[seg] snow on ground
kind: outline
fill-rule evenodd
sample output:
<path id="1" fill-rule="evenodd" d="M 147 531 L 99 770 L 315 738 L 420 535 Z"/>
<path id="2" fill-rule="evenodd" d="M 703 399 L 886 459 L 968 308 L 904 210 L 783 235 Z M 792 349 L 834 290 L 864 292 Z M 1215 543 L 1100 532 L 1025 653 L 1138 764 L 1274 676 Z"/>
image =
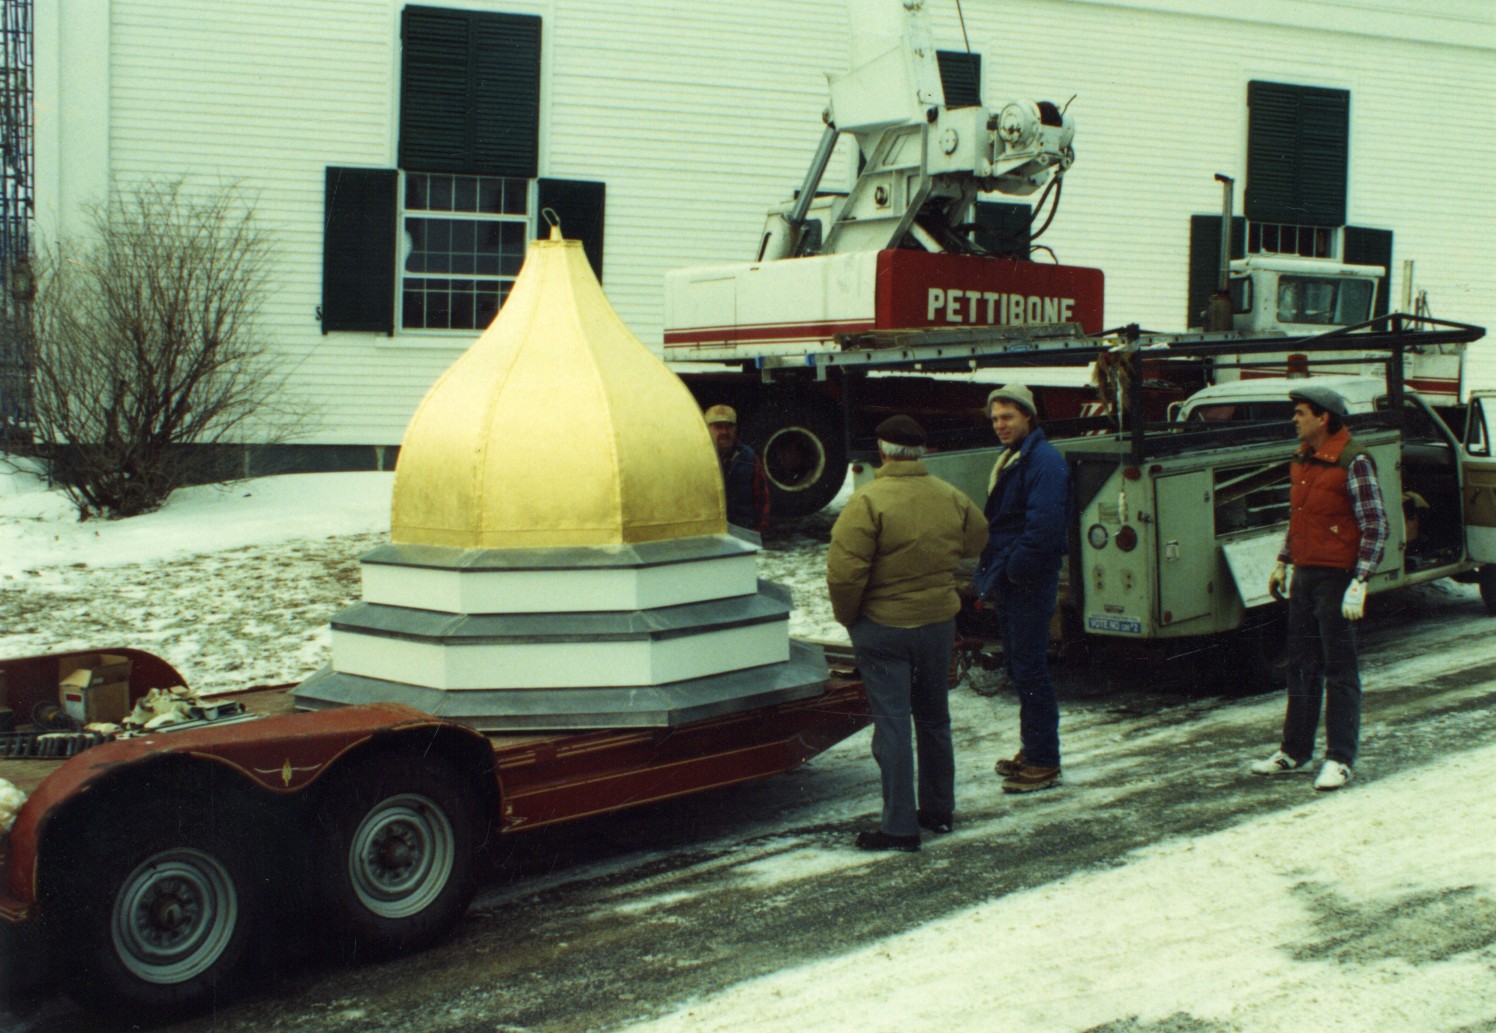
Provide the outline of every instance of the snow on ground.
<path id="1" fill-rule="evenodd" d="M 1496 746 L 1479 746 L 1391 776 L 1362 778 L 1346 791 L 1199 837 L 1163 840 L 1132 854 L 1117 868 L 1086 871 L 986 902 L 898 937 L 730 987 L 638 1029 L 878 1030 L 943 1028 L 1109 1033 L 1218 1033 L 1225 1030 L 1496 1031 L 1496 864 L 1491 851 L 1496 818 L 1490 787 L 1496 774 Z M 128 645 L 159 652 L 206 691 L 303 678 L 327 661 L 327 618 L 358 596 L 358 557 L 387 537 L 391 474 L 291 475 L 178 491 L 160 512 L 128 520 L 77 522 L 66 502 L 36 477 L 0 468 L 0 656 Z M 802 637 L 846 641 L 824 600 L 824 541 L 836 506 L 767 537 L 759 573 L 792 588 L 797 602 L 791 630 Z M 1419 634 L 1423 651 L 1390 658 L 1377 676 L 1386 686 L 1417 684 L 1420 666 L 1460 648 L 1470 626 L 1455 621 Z M 994 701 L 959 691 L 952 699 L 957 726 L 985 730 L 977 747 L 963 740 L 961 779 L 990 775 Z M 802 852 L 760 865 L 766 886 L 839 867 L 853 879 L 869 864 L 900 863 L 855 853 Z M 852 763 L 873 779 L 862 737 L 841 745 L 819 763 Z M 1096 744 L 1074 754 L 1078 790 L 1109 762 Z M 827 801 L 834 820 L 869 801 Z M 1215 712 L 1206 712 L 1194 732 L 1207 737 Z M 1175 756 L 1166 777 L 1189 778 Z M 934 849 L 914 863 L 940 864 Z M 1263 700 L 1265 727 L 1276 706 Z"/>
<path id="2" fill-rule="evenodd" d="M 290 475 L 179 489 L 160 511 L 129 519 L 78 521 L 72 504 L 33 473 L 23 470 L 7 472 L 0 456 L 0 578 L 12 578 L 25 571 L 66 565 L 95 567 L 153 563 L 209 552 L 220 552 L 250 545 L 269 545 L 296 539 L 388 530 L 393 473 L 358 473 Z"/>
<path id="3" fill-rule="evenodd" d="M 1496 954 L 1489 931 L 1496 920 L 1496 863 L 1490 850 L 1495 818 L 1488 779 L 1496 767 L 1496 747 L 1487 747 L 1405 775 L 1388 778 L 1201 838 L 1169 841 L 1138 852 L 1124 868 L 1081 874 L 1007 897 L 839 957 L 748 982 L 630 1031 L 840 1030 L 951 1029 L 1118 1033 L 1125 1031 L 1308 1030 L 1365 1031 L 1488 1030 L 1496 1020 Z"/>

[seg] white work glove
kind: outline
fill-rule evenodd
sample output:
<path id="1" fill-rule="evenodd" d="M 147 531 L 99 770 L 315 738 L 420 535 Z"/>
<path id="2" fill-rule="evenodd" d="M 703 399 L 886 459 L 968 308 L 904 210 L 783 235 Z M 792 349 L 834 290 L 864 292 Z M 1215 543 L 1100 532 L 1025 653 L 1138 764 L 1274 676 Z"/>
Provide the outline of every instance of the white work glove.
<path id="1" fill-rule="evenodd" d="M 1277 562 L 1270 576 L 1268 584 L 1270 594 L 1276 598 L 1286 598 L 1287 576 L 1287 566 L 1282 562 Z"/>
<path id="2" fill-rule="evenodd" d="M 1360 620 L 1364 614 L 1367 586 L 1365 581 L 1354 579 L 1349 585 L 1343 598 L 1342 607 L 1342 614 L 1348 621 Z"/>

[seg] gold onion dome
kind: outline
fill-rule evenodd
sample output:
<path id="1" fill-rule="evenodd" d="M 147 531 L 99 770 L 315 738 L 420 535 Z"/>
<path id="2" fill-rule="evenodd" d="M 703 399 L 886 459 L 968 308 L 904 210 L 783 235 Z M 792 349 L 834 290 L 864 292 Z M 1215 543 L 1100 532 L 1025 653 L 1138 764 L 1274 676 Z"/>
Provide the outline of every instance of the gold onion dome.
<path id="1" fill-rule="evenodd" d="M 518 278 L 493 323 L 426 393 L 406 431 L 396 469 L 391 534 L 393 542 L 484 549 L 617 545 L 725 533 L 725 501 L 715 450 L 696 403 L 682 382 L 627 329 L 602 292 L 579 241 L 562 239 L 553 227 L 550 240 L 532 242 Z"/>

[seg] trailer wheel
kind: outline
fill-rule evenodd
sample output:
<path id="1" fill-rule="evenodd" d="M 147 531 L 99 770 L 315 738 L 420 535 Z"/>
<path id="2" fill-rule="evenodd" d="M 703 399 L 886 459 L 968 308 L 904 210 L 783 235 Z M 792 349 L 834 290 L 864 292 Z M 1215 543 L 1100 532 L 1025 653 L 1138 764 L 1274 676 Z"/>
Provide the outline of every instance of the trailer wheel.
<path id="1" fill-rule="evenodd" d="M 1496 564 L 1486 564 L 1478 568 L 1477 579 L 1481 597 L 1486 607 L 1488 614 L 1496 615 Z"/>
<path id="2" fill-rule="evenodd" d="M 56 917 L 52 946 L 71 997 L 96 1007 L 159 1019 L 198 1010 L 223 993 L 250 943 L 260 908 L 253 852 L 243 837 L 214 825 L 194 803 L 181 798 L 135 808 L 89 831 L 94 847 L 71 850 L 59 863 L 72 866 L 66 883 L 52 887 L 47 897 Z"/>
<path id="3" fill-rule="evenodd" d="M 318 836 L 313 855 L 319 900 L 331 911 L 339 947 L 346 957 L 379 957 L 426 948 L 449 932 L 464 912 L 473 895 L 476 857 L 485 825 L 482 806 L 475 791 L 445 762 L 396 754 L 374 755 L 335 775 L 322 796 Z"/>
<path id="4" fill-rule="evenodd" d="M 834 410 L 826 403 L 800 396 L 792 395 L 770 398 L 749 417 L 743 430 L 743 438 L 763 461 L 771 492 L 771 518 L 804 516 L 819 511 L 835 497 L 844 483 L 847 467 L 842 428 Z"/>

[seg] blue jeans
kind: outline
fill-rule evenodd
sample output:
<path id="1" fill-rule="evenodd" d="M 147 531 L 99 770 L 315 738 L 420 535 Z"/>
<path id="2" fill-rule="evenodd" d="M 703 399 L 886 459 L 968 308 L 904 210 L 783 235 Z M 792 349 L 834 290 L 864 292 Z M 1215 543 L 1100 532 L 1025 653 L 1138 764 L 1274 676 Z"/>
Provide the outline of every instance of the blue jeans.
<path id="1" fill-rule="evenodd" d="M 1057 605 L 1058 576 L 1057 572 L 1026 588 L 1007 583 L 998 589 L 994 603 L 1002 638 L 1006 669 L 1018 692 L 1020 701 L 1020 731 L 1022 751 L 1029 764 L 1041 767 L 1059 767 L 1061 763 L 1059 737 L 1060 717 L 1054 688 L 1048 670 L 1049 626 Z"/>
<path id="2" fill-rule="evenodd" d="M 888 627 L 860 617 L 849 627 L 855 658 L 864 681 L 873 720 L 872 753 L 880 769 L 883 803 L 880 827 L 885 834 L 900 836 L 918 835 L 917 808 L 941 815 L 954 813 L 954 760 L 948 702 L 949 672 L 955 631 L 954 619 L 911 629 Z M 914 772 L 916 747 L 918 756 L 917 791 Z M 910 732 L 911 716 L 914 729 L 913 747 Z"/>
<path id="3" fill-rule="evenodd" d="M 1288 618 L 1288 696 L 1281 750 L 1299 763 L 1313 757 L 1322 699 L 1324 703 L 1327 759 L 1353 766 L 1358 749 L 1361 697 L 1354 628 L 1341 612 L 1343 596 L 1353 576 L 1349 570 L 1295 566 L 1291 582 Z"/>

